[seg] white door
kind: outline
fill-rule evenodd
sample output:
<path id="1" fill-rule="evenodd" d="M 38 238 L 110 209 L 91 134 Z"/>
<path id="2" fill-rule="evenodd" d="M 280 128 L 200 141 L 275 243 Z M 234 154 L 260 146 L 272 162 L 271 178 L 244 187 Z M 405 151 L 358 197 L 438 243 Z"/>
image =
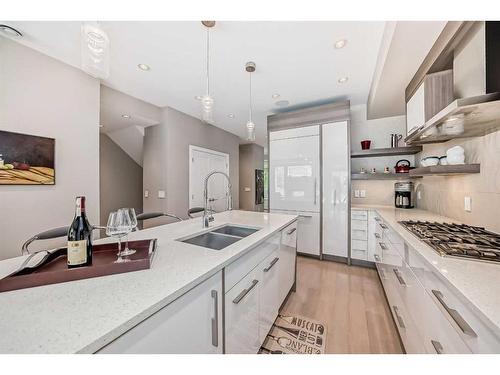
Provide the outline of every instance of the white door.
<path id="1" fill-rule="evenodd" d="M 323 253 L 326 254 L 344 257 L 348 257 L 348 248 L 349 192 L 349 164 L 350 160 L 348 140 L 348 130 L 347 121 L 327 124 L 322 125 L 322 144 L 323 162 L 322 167 L 323 177 L 323 220 L 322 224 L 323 232 Z"/>
<path id="2" fill-rule="evenodd" d="M 258 266 L 226 293 L 225 300 L 225 314 L 226 324 L 225 328 L 226 348 L 226 353 L 231 354 L 256 354 L 260 347 L 259 325 L 260 309 L 259 302 L 260 284 L 259 286 L 261 269 Z"/>
<path id="3" fill-rule="evenodd" d="M 221 354 L 223 333 L 222 328 L 222 271 L 219 272 L 194 288 L 131 329 L 103 348 L 97 353 L 110 354 L 181 354 L 185 353 L 194 354 Z"/>
<path id="4" fill-rule="evenodd" d="M 189 204 L 190 208 L 204 206 L 203 198 L 204 182 L 207 175 L 214 171 L 220 171 L 229 174 L 229 155 L 215 151 L 194 146 L 190 146 L 189 192 L 190 197 Z M 209 182 L 208 191 L 210 199 L 214 199 L 212 203 L 212 208 L 218 212 L 223 212 L 226 208 L 226 196 L 228 192 L 226 179 L 221 175 L 214 175 Z"/>
<path id="5" fill-rule="evenodd" d="M 311 126 L 305 128 L 293 129 L 271 133 L 270 148 L 269 154 L 270 160 L 269 172 L 270 210 L 281 210 L 315 212 L 319 212 L 319 164 L 319 126 Z"/>

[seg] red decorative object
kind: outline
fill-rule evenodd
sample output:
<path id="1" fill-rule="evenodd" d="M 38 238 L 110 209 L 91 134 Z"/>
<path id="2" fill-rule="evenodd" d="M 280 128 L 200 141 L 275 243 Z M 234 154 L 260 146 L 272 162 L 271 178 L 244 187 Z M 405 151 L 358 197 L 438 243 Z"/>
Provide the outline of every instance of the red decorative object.
<path id="1" fill-rule="evenodd" d="M 361 146 L 362 150 L 366 150 L 370 149 L 371 144 L 371 140 L 365 140 L 361 141 Z"/>

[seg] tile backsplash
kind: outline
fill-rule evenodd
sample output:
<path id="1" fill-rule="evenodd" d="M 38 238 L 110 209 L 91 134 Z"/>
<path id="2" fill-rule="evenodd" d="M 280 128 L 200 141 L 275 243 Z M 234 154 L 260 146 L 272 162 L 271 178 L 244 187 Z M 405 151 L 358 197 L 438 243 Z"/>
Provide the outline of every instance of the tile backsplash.
<path id="1" fill-rule="evenodd" d="M 453 140 L 440 144 L 425 145 L 417 160 L 427 156 L 440 156 L 445 155 L 446 150 L 455 145 L 460 145 L 465 149 L 466 163 L 481 163 L 481 172 L 477 174 L 450 176 L 434 176 L 416 180 L 415 189 L 421 192 L 421 199 L 416 201 L 417 207 L 438 213 L 468 224 L 482 226 L 496 232 L 500 232 L 500 131 L 485 136 Z M 468 212 L 464 210 L 464 197 L 472 197 L 472 211 Z"/>

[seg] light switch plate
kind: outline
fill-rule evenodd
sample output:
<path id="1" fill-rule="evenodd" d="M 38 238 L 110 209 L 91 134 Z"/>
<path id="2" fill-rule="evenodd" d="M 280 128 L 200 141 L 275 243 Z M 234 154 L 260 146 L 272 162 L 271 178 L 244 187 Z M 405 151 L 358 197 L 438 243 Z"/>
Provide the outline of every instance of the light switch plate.
<path id="1" fill-rule="evenodd" d="M 250 192 L 251 190 L 251 188 L 247 187 L 245 187 L 244 190 L 246 192 Z"/>
<path id="2" fill-rule="evenodd" d="M 165 191 L 163 190 L 159 190 L 158 193 L 158 198 L 160 199 L 164 199 L 165 197 Z"/>
<path id="3" fill-rule="evenodd" d="M 354 194 L 355 198 L 359 198 L 360 196 L 360 191 L 358 190 L 354 190 Z"/>
<path id="4" fill-rule="evenodd" d="M 149 197 L 149 190 L 145 190 L 144 193 L 144 197 L 147 198 Z"/>
<path id="5" fill-rule="evenodd" d="M 366 190 L 360 190 L 360 196 L 361 198 L 365 198 L 366 196 Z"/>
<path id="6" fill-rule="evenodd" d="M 471 204 L 471 197 L 465 196 L 464 199 L 464 209 L 466 212 L 470 212 L 472 211 Z"/>

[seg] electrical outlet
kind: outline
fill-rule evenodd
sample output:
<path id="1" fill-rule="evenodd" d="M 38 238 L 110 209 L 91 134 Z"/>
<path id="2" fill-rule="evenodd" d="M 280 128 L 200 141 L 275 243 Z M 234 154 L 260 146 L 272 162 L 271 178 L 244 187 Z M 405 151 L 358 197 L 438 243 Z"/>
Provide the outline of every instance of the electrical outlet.
<path id="1" fill-rule="evenodd" d="M 465 196 L 464 199 L 464 209 L 466 212 L 470 212 L 472 211 L 471 204 L 471 197 Z"/>
<path id="2" fill-rule="evenodd" d="M 360 190 L 360 196 L 361 198 L 365 198 L 366 196 L 366 190 Z"/>
<path id="3" fill-rule="evenodd" d="M 360 191 L 358 190 L 354 190 L 354 196 L 355 198 L 359 198 L 360 196 Z"/>
<path id="4" fill-rule="evenodd" d="M 149 197 L 149 190 L 145 190 L 144 193 L 144 197 L 147 198 Z"/>
<path id="5" fill-rule="evenodd" d="M 160 199 L 164 199 L 165 197 L 165 191 L 163 190 L 159 190 L 158 193 L 158 198 Z"/>

